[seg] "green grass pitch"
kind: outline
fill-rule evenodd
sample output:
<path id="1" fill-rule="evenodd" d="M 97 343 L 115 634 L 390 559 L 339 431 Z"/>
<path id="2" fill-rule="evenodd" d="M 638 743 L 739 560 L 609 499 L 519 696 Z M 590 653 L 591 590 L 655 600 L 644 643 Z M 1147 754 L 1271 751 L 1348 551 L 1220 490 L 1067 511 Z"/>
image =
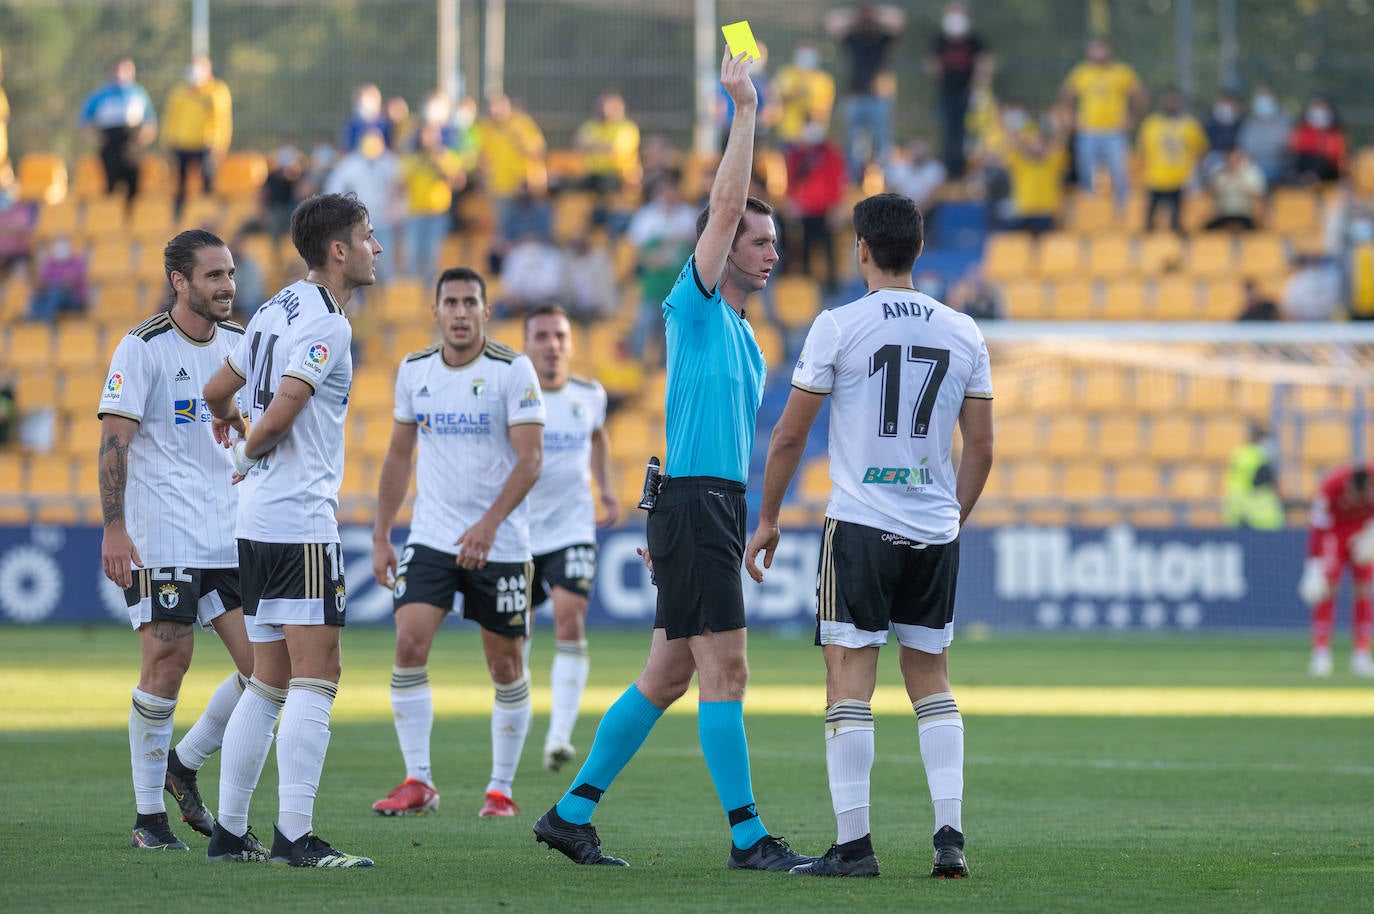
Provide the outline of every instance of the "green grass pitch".
<path id="1" fill-rule="evenodd" d="M 133 815 L 126 730 L 128 695 L 137 675 L 137 643 L 130 631 L 110 628 L 0 628 L 0 911 L 274 912 L 429 911 L 831 911 L 1369 911 L 1374 889 L 1374 687 L 1342 672 L 1323 684 L 1307 680 L 1302 638 L 962 638 L 954 647 L 951 672 L 967 718 L 965 819 L 971 880 L 929 879 L 931 815 L 912 714 L 903 702 L 894 657 L 885 658 L 876 709 L 878 755 L 873 774 L 873 833 L 884 875 L 873 880 L 824 880 L 726 870 L 728 831 L 697 748 L 692 703 L 664 718 L 603 802 L 596 821 L 607 851 L 630 860 L 631 869 L 580 868 L 534 842 L 529 826 L 562 793 L 575 771 L 548 774 L 538 764 L 545 723 L 549 635 L 541 630 L 534 661 L 536 716 L 515 788 L 523 814 L 512 821 L 476 818 L 489 767 L 489 687 L 473 630 L 456 625 L 442 632 L 429 668 L 438 694 L 433 758 L 443 802 L 439 814 L 419 819 L 382 819 L 368 809 L 403 773 L 386 703 L 391 632 L 350 628 L 344 635 L 344 676 L 316 814 L 317 829 L 328 841 L 377 858 L 372 870 L 310 872 L 204 862 L 205 839 L 180 824 L 191 853 L 140 852 L 127 846 Z M 820 854 L 835 837 L 823 761 L 821 659 L 804 632 L 786 637 L 759 632 L 750 641 L 754 691 L 745 704 L 756 793 L 765 824 L 800 850 Z M 593 633 L 591 707 L 579 722 L 575 743 L 585 752 L 604 704 L 632 680 L 642 662 L 648 633 Z M 213 638 L 198 636 L 198 655 L 177 712 L 179 738 L 228 666 Z M 275 755 L 254 798 L 251 822 L 269 842 L 276 801 Z M 201 773 L 206 800 L 217 807 L 217 756 Z"/>

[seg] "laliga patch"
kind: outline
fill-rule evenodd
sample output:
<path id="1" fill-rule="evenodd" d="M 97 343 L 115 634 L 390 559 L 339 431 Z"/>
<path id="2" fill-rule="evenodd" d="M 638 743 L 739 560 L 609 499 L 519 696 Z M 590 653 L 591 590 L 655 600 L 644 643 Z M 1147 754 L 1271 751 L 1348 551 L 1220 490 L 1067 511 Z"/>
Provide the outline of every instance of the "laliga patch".
<path id="1" fill-rule="evenodd" d="M 330 355 L 329 347 L 322 341 L 318 341 L 311 344 L 307 350 L 302 367 L 316 377 L 323 377 Z"/>
<path id="2" fill-rule="evenodd" d="M 120 401 L 122 394 L 122 389 L 124 382 L 124 377 L 121 371 L 114 371 L 109 376 L 103 390 L 102 397 L 102 402 L 116 402 Z"/>

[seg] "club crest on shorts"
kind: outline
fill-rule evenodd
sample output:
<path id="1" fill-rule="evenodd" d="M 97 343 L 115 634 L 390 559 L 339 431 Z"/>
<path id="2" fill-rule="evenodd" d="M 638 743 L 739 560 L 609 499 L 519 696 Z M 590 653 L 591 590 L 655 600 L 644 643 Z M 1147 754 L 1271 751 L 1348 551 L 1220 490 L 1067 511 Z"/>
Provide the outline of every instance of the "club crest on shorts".
<path id="1" fill-rule="evenodd" d="M 397 577 L 393 585 L 393 593 L 395 598 L 399 599 L 404 597 L 407 587 L 406 576 L 402 575 Z"/>
<path id="2" fill-rule="evenodd" d="M 346 591 L 343 584 L 336 585 L 335 597 L 336 609 L 340 617 L 345 613 L 346 603 Z"/>
<path id="3" fill-rule="evenodd" d="M 163 584 L 158 591 L 158 602 L 164 608 L 170 610 L 175 608 L 179 602 L 179 592 L 175 585 L 171 584 Z"/>

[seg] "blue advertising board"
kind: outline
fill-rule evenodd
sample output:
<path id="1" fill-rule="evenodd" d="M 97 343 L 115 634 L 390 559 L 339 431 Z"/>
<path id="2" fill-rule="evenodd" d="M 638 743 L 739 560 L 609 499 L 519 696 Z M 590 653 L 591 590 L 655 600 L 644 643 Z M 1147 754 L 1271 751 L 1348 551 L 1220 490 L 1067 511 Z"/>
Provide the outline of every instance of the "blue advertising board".
<path id="1" fill-rule="evenodd" d="M 1308 613 L 1295 594 L 1306 542 L 1302 531 L 1084 529 L 1053 526 L 966 530 L 963 537 L 956 625 L 982 624 L 999 629 L 1108 631 L 1302 629 Z M 0 527 L 0 621 L 12 623 L 78 623 L 128 621 L 122 594 L 100 571 L 101 529 L 93 527 Z M 650 627 L 656 592 L 635 550 L 644 543 L 642 524 L 599 531 L 598 578 L 589 610 L 589 626 Z M 821 529 L 787 530 L 763 584 L 744 583 L 750 625 L 813 625 L 815 579 Z M 350 624 L 390 624 L 391 594 L 372 579 L 370 529 L 350 526 L 342 531 Z"/>

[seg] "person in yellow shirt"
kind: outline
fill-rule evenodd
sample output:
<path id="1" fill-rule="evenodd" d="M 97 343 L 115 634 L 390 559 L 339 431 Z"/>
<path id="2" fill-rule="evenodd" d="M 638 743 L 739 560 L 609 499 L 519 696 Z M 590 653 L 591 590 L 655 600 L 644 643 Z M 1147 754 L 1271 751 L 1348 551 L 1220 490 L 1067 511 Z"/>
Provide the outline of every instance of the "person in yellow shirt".
<path id="1" fill-rule="evenodd" d="M 577 131 L 574 139 L 575 147 L 585 153 L 590 187 L 602 193 L 617 190 L 623 186 L 637 184 L 640 176 L 639 148 L 640 134 L 638 126 L 626 117 L 625 102 L 619 94 L 607 93 L 598 100 L 600 116 L 584 122 Z"/>
<path id="2" fill-rule="evenodd" d="M 212 188 L 215 166 L 229 149 L 232 133 L 232 96 L 226 84 L 213 76 L 211 61 L 206 55 L 195 55 L 188 66 L 185 81 L 173 89 L 168 98 L 163 128 L 164 141 L 173 155 L 177 178 L 174 209 L 179 218 L 185 201 L 189 167 L 196 162 L 205 190 Z"/>
<path id="3" fill-rule="evenodd" d="M 1193 178 L 1198 166 L 1210 146 L 1200 122 L 1186 111 L 1184 98 L 1177 89 L 1170 88 L 1161 95 L 1160 109 L 1146 117 L 1141 125 L 1137 141 L 1142 167 L 1142 179 L 1148 193 L 1148 204 L 1144 227 L 1146 231 L 1154 230 L 1158 209 L 1169 208 L 1169 229 L 1181 234 L 1180 214 L 1182 190 Z"/>
<path id="4" fill-rule="evenodd" d="M 406 191 L 409 213 L 404 224 L 404 245 L 408 272 L 426 283 L 433 283 L 437 277 L 439 252 L 450 225 L 449 212 L 454 192 L 465 186 L 466 178 L 460 155 L 445 144 L 441 126 L 429 124 L 421 126 L 416 138 L 416 148 L 402 158 L 401 175 Z"/>
<path id="5" fill-rule="evenodd" d="M 1129 65 L 1114 59 L 1112 45 L 1101 37 L 1088 42 L 1085 60 L 1076 65 L 1067 76 L 1061 92 L 1061 100 L 1074 104 L 1076 126 L 1075 156 L 1080 188 L 1091 193 L 1098 166 L 1105 168 L 1110 175 L 1114 197 L 1119 208 L 1123 208 L 1129 195 L 1127 164 L 1129 152 L 1129 134 L 1147 103 L 1146 92 L 1137 74 Z"/>
<path id="6" fill-rule="evenodd" d="M 804 127 L 809 123 L 818 123 L 828 129 L 833 110 L 836 92 L 835 78 L 820 67 L 820 52 L 814 41 L 802 39 L 796 45 L 792 61 L 780 68 L 774 80 L 773 89 L 780 106 L 780 115 L 775 129 L 777 138 L 784 149 L 799 142 Z"/>
<path id="7" fill-rule="evenodd" d="M 1054 229 L 1063 204 L 1063 186 L 1068 157 L 1067 146 L 1068 118 L 1053 117 L 1051 131 L 1047 134 L 1031 129 L 1008 133 L 1005 159 L 1010 181 L 1012 216 L 1008 223 L 1009 228 L 1037 234 Z"/>
<path id="8" fill-rule="evenodd" d="M 517 108 L 509 97 L 502 93 L 493 93 L 488 100 L 488 116 L 476 123 L 476 138 L 480 169 L 486 189 L 495 202 L 499 242 L 503 244 L 513 243 L 517 238 L 511 231 L 511 222 L 518 208 L 516 200 L 526 188 L 538 195 L 547 188 L 547 174 L 545 160 L 547 148 L 545 138 L 535 121 L 528 113 Z"/>

